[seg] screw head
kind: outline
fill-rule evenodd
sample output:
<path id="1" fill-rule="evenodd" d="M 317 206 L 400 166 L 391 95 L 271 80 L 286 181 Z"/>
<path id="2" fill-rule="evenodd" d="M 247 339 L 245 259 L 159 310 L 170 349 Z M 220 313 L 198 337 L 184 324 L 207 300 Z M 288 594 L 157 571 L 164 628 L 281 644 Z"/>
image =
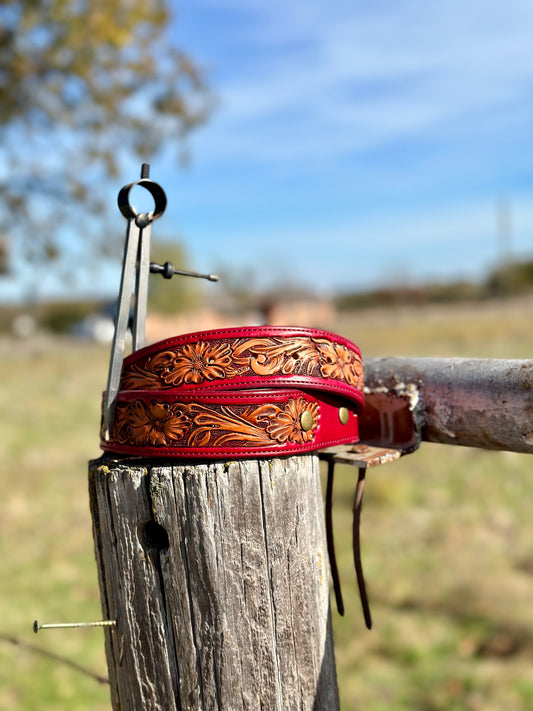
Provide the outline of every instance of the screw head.
<path id="1" fill-rule="evenodd" d="M 148 226 L 149 223 L 150 225 L 151 220 L 148 214 L 144 213 L 141 213 L 136 216 L 135 221 L 136 225 L 141 229 L 143 229 Z"/>

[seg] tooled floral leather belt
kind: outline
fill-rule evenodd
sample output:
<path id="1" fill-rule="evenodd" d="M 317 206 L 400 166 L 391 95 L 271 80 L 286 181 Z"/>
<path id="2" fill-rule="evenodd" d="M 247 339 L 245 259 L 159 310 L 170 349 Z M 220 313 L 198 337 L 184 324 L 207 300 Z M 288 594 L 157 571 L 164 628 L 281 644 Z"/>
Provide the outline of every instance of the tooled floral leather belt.
<path id="1" fill-rule="evenodd" d="M 109 437 L 101 440 L 102 449 L 113 452 L 173 458 L 209 458 L 279 456 L 308 452 L 358 441 L 358 413 L 364 405 L 362 360 L 359 348 L 345 338 L 317 329 L 278 327 L 247 327 L 199 332 L 168 339 L 136 351 L 124 360 L 120 387 Z"/>

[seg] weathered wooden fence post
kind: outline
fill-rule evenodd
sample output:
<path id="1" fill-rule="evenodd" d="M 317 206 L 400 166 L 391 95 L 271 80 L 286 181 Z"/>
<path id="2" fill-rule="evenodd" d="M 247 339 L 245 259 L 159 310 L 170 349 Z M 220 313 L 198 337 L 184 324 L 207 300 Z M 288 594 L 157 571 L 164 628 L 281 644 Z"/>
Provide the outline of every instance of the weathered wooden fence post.
<path id="1" fill-rule="evenodd" d="M 105 629 L 113 708 L 122 710 L 172 710 L 307 709 L 331 711 L 339 708 L 330 617 L 328 567 L 318 461 L 314 455 L 207 463 L 105 457 L 90 463 L 90 489 L 96 553 L 104 618 L 117 620 L 117 627 Z"/>

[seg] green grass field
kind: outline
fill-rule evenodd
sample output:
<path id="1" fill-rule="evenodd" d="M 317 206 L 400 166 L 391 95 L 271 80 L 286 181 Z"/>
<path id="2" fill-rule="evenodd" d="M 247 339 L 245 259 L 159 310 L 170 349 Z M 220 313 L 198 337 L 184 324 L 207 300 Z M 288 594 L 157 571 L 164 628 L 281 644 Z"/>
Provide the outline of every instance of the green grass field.
<path id="1" fill-rule="evenodd" d="M 340 466 L 336 476 L 334 512 L 336 541 L 347 614 L 341 619 L 333 612 L 342 710 L 455 711 L 513 711 L 533 709 L 533 611 L 533 532 L 530 499 L 533 488 L 533 457 L 424 444 L 419 451 L 397 462 L 373 469 L 368 473 L 362 527 L 363 556 L 375 627 L 368 633 L 362 620 L 351 561 L 351 503 L 355 472 Z M 106 378 L 109 350 L 82 343 L 42 340 L 26 343 L 0 339 L 0 360 L 2 367 L 0 442 L 1 463 L 0 534 L 0 709 L 51 711 L 101 710 L 110 708 L 108 687 L 99 679 L 107 674 L 101 630 L 66 630 L 31 632 L 34 618 L 42 622 L 100 619 L 100 610 L 87 491 L 87 460 L 99 456 L 98 441 L 100 397 Z M 341 318 L 332 329 L 354 339 L 365 355 L 471 356 L 524 359 L 532 356 L 531 299 L 482 305 L 370 311 Z"/>

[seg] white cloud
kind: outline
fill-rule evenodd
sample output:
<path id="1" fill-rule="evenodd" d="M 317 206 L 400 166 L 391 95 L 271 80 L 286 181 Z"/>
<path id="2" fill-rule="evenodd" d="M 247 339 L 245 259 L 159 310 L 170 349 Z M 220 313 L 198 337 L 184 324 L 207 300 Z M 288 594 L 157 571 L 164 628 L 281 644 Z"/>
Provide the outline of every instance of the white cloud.
<path id="1" fill-rule="evenodd" d="M 264 162 L 363 150 L 430 129 L 441 130 L 448 122 L 464 119 L 469 122 L 505 104 L 528 96 L 533 72 L 533 54 L 530 50 L 533 21 L 533 4 L 484 2 L 376 3 L 370 11 L 362 12 L 360 3 L 346 2 L 310 4 L 295 0 L 289 3 L 222 2 L 222 6 L 246 15 L 247 36 L 243 39 L 241 26 L 236 33 L 238 42 L 246 46 L 247 53 L 234 63 L 217 89 L 221 97 L 221 109 L 204 138 L 205 152 L 216 158 L 239 155 Z M 221 27 L 219 61 L 223 61 L 224 49 L 234 41 L 230 25 Z"/>
<path id="2" fill-rule="evenodd" d="M 516 195 L 529 188 L 533 179 L 533 147 L 531 138 L 533 71 L 533 2 L 527 1 L 433 0 L 381 0 L 377 4 L 352 0 L 318 1 L 196 0 L 206 13 L 216 10 L 218 26 L 203 49 L 219 80 L 215 85 L 222 106 L 193 144 L 194 180 L 184 181 L 184 200 L 192 209 L 182 211 L 185 234 L 194 236 L 198 264 L 229 254 L 236 261 L 266 263 L 269 248 L 274 256 L 282 251 L 291 272 L 303 271 L 316 284 L 336 279 L 348 284 L 356 265 L 363 263 L 366 282 L 382 276 L 384 260 L 409 262 L 414 279 L 433 273 L 478 273 L 497 256 L 494 203 L 500 194 Z M 516 205 L 516 250 L 526 253 L 533 230 L 533 213 L 526 196 Z"/>

